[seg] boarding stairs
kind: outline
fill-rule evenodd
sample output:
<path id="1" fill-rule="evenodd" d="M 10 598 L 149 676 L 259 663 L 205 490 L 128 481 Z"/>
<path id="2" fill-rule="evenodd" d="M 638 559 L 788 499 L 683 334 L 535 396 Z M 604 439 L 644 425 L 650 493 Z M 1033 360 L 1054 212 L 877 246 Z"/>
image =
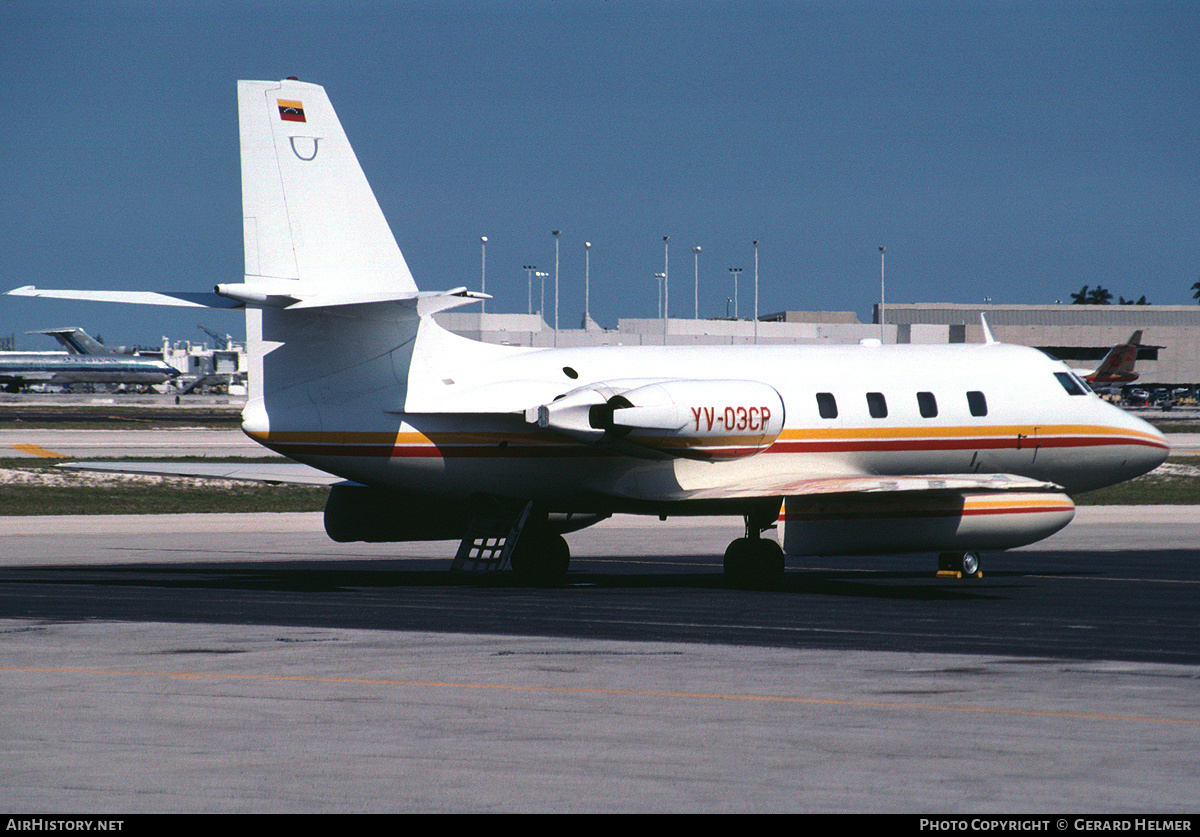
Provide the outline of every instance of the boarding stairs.
<path id="1" fill-rule="evenodd" d="M 478 574 L 487 574 L 501 571 L 509 565 L 512 554 L 531 514 L 533 502 L 526 502 L 519 508 L 514 504 L 493 496 L 481 496 L 474 499 L 472 513 L 463 538 L 451 566 L 451 572 Z"/>

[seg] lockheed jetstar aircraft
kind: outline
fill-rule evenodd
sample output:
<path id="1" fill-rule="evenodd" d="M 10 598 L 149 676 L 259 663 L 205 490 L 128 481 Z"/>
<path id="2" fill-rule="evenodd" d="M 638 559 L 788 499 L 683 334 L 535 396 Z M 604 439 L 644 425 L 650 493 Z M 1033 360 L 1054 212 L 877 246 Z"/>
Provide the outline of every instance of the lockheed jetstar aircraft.
<path id="1" fill-rule="evenodd" d="M 1068 494 L 1116 483 L 1152 470 L 1167 457 L 1168 443 L 1152 426 L 1100 400 L 1063 364 L 1034 349 L 994 342 L 977 345 L 922 345 L 520 348 L 478 343 L 444 331 L 431 315 L 487 297 L 464 289 L 420 292 L 322 87 L 291 80 L 239 82 L 245 257 L 245 281 L 217 285 L 213 294 L 43 291 L 28 286 L 11 294 L 246 309 L 251 393 L 243 415 L 243 431 L 265 446 L 340 480 L 331 490 L 325 513 L 326 530 L 335 541 L 462 540 L 454 567 L 484 571 L 508 566 L 533 581 L 562 579 L 570 557 L 564 534 L 618 513 L 661 515 L 740 515 L 746 531 L 725 550 L 724 569 L 738 583 L 768 581 L 782 574 L 787 556 L 937 552 L 944 572 L 978 575 L 978 551 L 1006 549 L 1043 539 L 1069 523 L 1075 510 Z M 779 524 L 782 544 L 761 535 Z"/>

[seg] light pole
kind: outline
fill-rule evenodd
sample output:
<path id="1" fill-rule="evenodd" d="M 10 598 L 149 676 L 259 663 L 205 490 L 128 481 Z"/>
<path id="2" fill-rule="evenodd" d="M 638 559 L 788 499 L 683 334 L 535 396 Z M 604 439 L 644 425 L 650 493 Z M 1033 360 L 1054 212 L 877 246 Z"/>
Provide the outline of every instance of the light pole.
<path id="1" fill-rule="evenodd" d="M 692 248 L 694 255 L 695 266 L 694 287 L 694 318 L 698 320 L 698 255 L 701 250 L 701 246 L 697 245 Z"/>
<path id="2" fill-rule="evenodd" d="M 654 274 L 658 284 L 658 304 L 657 313 L 659 318 L 662 318 L 663 314 L 663 282 L 665 278 L 665 274 L 660 272 Z"/>
<path id="3" fill-rule="evenodd" d="M 664 260 L 663 283 L 664 287 L 663 302 L 663 341 L 665 346 L 667 340 L 667 335 L 669 315 L 669 289 L 668 266 L 668 246 L 669 236 L 663 236 L 664 250 Z"/>
<path id="4" fill-rule="evenodd" d="M 884 338 L 885 304 L 885 294 L 884 269 L 885 265 L 884 260 L 885 246 L 879 246 L 881 279 L 881 293 L 880 316 L 880 340 L 882 344 Z"/>
<path id="5" fill-rule="evenodd" d="M 559 230 L 553 230 L 552 233 L 555 243 L 555 261 L 554 284 L 554 346 L 557 346 L 558 329 L 559 293 Z"/>
<path id="6" fill-rule="evenodd" d="M 758 319 L 759 315 L 758 304 L 758 240 L 753 240 L 754 254 L 754 343 L 757 344 L 758 330 Z"/>
<path id="7" fill-rule="evenodd" d="M 590 318 L 590 252 L 591 242 L 585 242 L 585 308 L 583 322 L 583 327 L 586 331 L 588 327 L 588 322 Z"/>
<path id="8" fill-rule="evenodd" d="M 532 280 L 533 272 L 537 270 L 537 265 L 524 265 L 523 267 L 527 272 L 528 295 L 527 310 L 527 314 L 532 314 Z"/>
<path id="9" fill-rule="evenodd" d="M 541 316 L 544 322 L 545 316 L 544 308 L 545 302 L 545 279 L 550 273 L 543 271 L 539 271 L 534 274 L 540 278 L 540 297 L 539 316 Z"/>
<path id="10" fill-rule="evenodd" d="M 734 290 L 733 302 L 734 308 L 733 319 L 739 319 L 738 310 L 738 275 L 743 269 L 739 267 L 730 267 L 729 270 L 733 276 Z"/>
<path id="11" fill-rule="evenodd" d="M 481 293 L 486 294 L 486 244 L 488 240 L 486 236 L 481 236 Z M 486 298 L 481 301 L 481 313 L 484 312 L 486 305 Z"/>

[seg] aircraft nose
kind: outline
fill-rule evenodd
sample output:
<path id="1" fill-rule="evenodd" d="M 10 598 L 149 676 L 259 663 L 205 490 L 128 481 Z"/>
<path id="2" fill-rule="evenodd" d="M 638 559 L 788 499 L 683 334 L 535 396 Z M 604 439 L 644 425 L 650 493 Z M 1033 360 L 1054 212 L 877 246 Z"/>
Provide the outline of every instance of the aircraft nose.
<path id="1" fill-rule="evenodd" d="M 1138 417 L 1126 413 L 1125 415 L 1130 424 L 1129 429 L 1135 431 L 1139 442 L 1130 453 L 1126 464 L 1129 474 L 1123 479 L 1129 479 L 1152 471 L 1166 460 L 1170 452 L 1170 442 L 1164 434 L 1152 425 Z"/>

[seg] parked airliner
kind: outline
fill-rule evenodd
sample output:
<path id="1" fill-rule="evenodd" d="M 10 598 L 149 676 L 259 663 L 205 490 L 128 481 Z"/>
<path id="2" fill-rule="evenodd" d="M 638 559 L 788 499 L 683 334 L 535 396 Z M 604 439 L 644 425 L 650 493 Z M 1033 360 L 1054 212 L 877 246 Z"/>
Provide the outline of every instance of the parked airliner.
<path id="1" fill-rule="evenodd" d="M 58 386 L 109 384 L 144 386 L 162 384 L 177 377 L 180 372 L 160 359 L 139 356 L 108 349 L 78 328 L 42 330 L 28 333 L 40 333 L 52 336 L 67 348 L 67 352 L 0 352 L 0 386 L 10 393 L 16 393 L 23 387 L 35 384 Z"/>
<path id="2" fill-rule="evenodd" d="M 618 513 L 657 515 L 740 514 L 746 531 L 725 550 L 724 569 L 735 582 L 760 582 L 779 577 L 787 555 L 937 553 L 943 572 L 978 576 L 978 552 L 1032 543 L 1066 526 L 1075 511 L 1069 494 L 1120 482 L 1152 470 L 1167 457 L 1167 441 L 1154 427 L 1102 401 L 1065 365 L 1034 349 L 988 341 L 978 345 L 924 345 L 524 348 L 482 344 L 451 334 L 432 321 L 433 313 L 487 298 L 465 289 L 420 292 L 322 86 L 292 80 L 239 82 L 245 258 L 243 281 L 218 284 L 212 294 L 15 290 L 21 295 L 245 309 L 252 367 L 243 431 L 272 450 L 345 480 L 332 487 L 325 514 L 326 530 L 336 541 L 462 539 L 454 567 L 485 570 L 508 566 L 533 580 L 562 579 L 570 554 L 563 534 Z M 779 526 L 779 543 L 762 533 Z"/>

